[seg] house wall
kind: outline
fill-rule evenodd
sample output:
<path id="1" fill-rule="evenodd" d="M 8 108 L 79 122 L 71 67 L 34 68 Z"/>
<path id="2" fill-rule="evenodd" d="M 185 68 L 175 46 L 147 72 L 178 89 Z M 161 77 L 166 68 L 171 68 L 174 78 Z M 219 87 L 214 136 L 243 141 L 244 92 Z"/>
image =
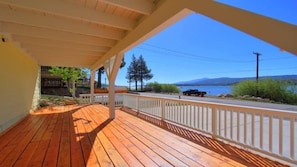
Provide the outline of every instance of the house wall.
<path id="1" fill-rule="evenodd" d="M 0 103 L 0 133 L 12 126 L 38 107 L 38 101 L 40 97 L 40 67 L 33 59 L 26 55 L 13 45 L 11 42 L 7 41 L 4 42 L 0 40 Z"/>

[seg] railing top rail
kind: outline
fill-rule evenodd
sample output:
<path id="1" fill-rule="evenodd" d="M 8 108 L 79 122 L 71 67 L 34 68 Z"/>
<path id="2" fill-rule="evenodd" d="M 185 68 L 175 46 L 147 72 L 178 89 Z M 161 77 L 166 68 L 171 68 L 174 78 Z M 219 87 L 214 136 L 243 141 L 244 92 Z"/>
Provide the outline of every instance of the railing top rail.
<path id="1" fill-rule="evenodd" d="M 107 93 L 94 93 L 95 96 L 99 96 L 102 95 L 106 96 L 109 94 Z M 85 96 L 91 96 L 91 94 L 79 94 L 80 97 Z M 122 93 L 115 93 L 118 94 L 124 94 Z"/>
<path id="2" fill-rule="evenodd" d="M 178 99 L 166 97 L 161 97 L 142 95 L 136 94 L 124 93 L 124 95 L 139 97 L 142 97 L 152 99 L 157 99 L 168 100 L 181 103 L 192 104 L 196 104 L 204 106 L 209 105 L 210 105 L 216 108 L 232 110 L 246 112 L 267 114 L 276 116 L 289 117 L 297 117 L 297 112 L 285 110 L 275 109 L 269 108 L 265 108 L 249 106 L 243 106 L 231 104 L 225 104 L 212 102 L 198 101 L 186 99 Z"/>

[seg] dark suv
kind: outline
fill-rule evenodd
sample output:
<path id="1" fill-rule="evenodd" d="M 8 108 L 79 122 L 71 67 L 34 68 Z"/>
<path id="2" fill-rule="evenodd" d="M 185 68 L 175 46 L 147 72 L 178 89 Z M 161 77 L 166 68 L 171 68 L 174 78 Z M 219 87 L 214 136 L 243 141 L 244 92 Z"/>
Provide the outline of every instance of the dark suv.
<path id="1" fill-rule="evenodd" d="M 205 91 L 200 91 L 197 89 L 188 89 L 190 90 L 183 91 L 183 95 L 185 95 L 192 96 L 190 95 L 201 96 L 202 97 L 207 94 Z"/>

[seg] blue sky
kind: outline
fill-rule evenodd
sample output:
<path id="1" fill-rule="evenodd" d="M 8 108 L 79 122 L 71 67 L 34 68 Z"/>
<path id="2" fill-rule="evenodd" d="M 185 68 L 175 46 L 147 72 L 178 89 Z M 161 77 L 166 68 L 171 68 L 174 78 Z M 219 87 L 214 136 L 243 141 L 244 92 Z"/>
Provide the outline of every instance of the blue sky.
<path id="1" fill-rule="evenodd" d="M 148 66 L 152 71 L 154 77 L 150 80 L 145 82 L 173 83 L 181 81 L 185 81 L 202 78 L 233 77 L 254 77 L 256 74 L 256 57 L 252 52 L 258 52 L 262 54 L 259 58 L 259 76 L 265 76 L 291 74 L 297 74 L 297 56 L 287 52 L 283 52 L 278 48 L 270 44 L 202 15 L 194 13 L 179 21 L 148 40 L 127 52 L 125 55 L 126 66 L 119 71 L 116 81 L 116 85 L 128 86 L 125 76 L 133 54 L 137 57 L 143 56 Z M 292 0 L 219 0 L 218 2 L 227 4 L 280 20 L 297 25 L 297 0 Z M 102 76 L 103 82 L 105 76 Z"/>

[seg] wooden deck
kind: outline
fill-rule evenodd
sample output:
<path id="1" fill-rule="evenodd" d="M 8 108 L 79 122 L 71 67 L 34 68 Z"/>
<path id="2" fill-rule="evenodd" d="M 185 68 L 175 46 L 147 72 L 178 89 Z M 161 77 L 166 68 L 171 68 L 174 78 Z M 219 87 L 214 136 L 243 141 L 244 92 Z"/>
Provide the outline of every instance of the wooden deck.
<path id="1" fill-rule="evenodd" d="M 75 106 L 65 106 L 42 109 L 27 117 L 10 130 L 0 136 L 0 166 L 62 166 L 160 166 L 263 166 L 285 166 L 279 163 L 247 152 L 228 145 L 223 145 L 210 139 L 173 125 L 161 123 L 157 120 L 140 115 L 135 116 L 126 112 L 119 110 L 116 111 L 116 119 L 112 120 L 108 120 L 108 108 L 101 105 L 77 105 Z"/>

